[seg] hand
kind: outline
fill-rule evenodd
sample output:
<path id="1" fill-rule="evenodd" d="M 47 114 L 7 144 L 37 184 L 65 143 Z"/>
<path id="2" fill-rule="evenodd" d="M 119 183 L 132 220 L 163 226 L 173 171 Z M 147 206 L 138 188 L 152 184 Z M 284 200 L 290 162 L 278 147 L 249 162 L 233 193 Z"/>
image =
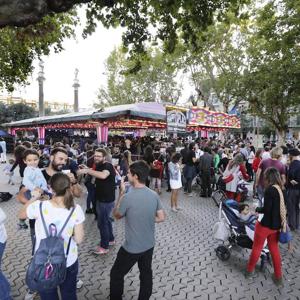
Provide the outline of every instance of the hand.
<path id="1" fill-rule="evenodd" d="M 292 180 L 289 182 L 293 185 L 299 184 L 298 183 L 298 182 L 294 180 Z"/>
<path id="2" fill-rule="evenodd" d="M 36 200 L 41 197 L 43 191 L 39 188 L 35 188 L 31 193 L 31 200 Z"/>
<path id="3" fill-rule="evenodd" d="M 125 186 L 125 177 L 127 176 L 123 176 L 121 177 L 120 190 L 120 194 L 124 194 L 125 192 L 126 187 Z"/>
<path id="4" fill-rule="evenodd" d="M 79 167 L 79 169 L 87 169 L 89 168 L 85 165 L 84 164 L 80 164 Z"/>
<path id="5" fill-rule="evenodd" d="M 77 172 L 78 175 L 81 175 L 88 174 L 89 168 L 85 168 L 83 169 L 79 169 Z M 72 174 L 71 172 L 70 174 Z"/>
<path id="6" fill-rule="evenodd" d="M 71 184 L 75 183 L 76 181 L 76 179 L 73 173 L 69 173 L 67 174 L 66 174 L 69 178 L 71 182 Z"/>

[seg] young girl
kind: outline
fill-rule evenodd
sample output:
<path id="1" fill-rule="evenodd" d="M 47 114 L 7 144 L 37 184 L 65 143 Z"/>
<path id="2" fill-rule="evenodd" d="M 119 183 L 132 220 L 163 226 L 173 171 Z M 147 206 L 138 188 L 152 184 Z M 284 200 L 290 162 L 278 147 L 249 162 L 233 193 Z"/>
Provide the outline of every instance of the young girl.
<path id="1" fill-rule="evenodd" d="M 23 158 L 26 165 L 26 167 L 24 171 L 24 176 L 22 184 L 31 192 L 36 189 L 40 189 L 41 194 L 42 192 L 48 192 L 48 189 L 46 180 L 42 173 L 41 169 L 38 168 L 39 160 L 39 155 L 37 151 L 33 149 L 28 149 L 24 151 Z M 28 198 L 32 197 L 29 194 Z"/>
<path id="2" fill-rule="evenodd" d="M 161 183 L 163 175 L 163 158 L 161 154 L 159 153 L 154 153 L 154 160 L 152 166 L 151 172 L 151 176 L 152 186 L 155 191 L 160 195 L 161 193 Z"/>
<path id="3" fill-rule="evenodd" d="M 175 153 L 172 157 L 168 167 L 169 167 L 170 178 L 171 194 L 171 209 L 174 213 L 181 209 L 178 205 L 178 197 L 179 191 L 182 186 L 181 173 L 179 162 L 181 158 L 181 156 L 179 153 Z"/>
<path id="4" fill-rule="evenodd" d="M 71 210 L 75 205 L 76 208 L 62 233 L 62 237 L 64 240 L 65 254 L 70 240 L 70 250 L 67 257 L 67 272 L 65 280 L 59 287 L 62 300 L 76 300 L 76 282 L 78 270 L 78 255 L 77 244 L 80 244 L 83 240 L 84 233 L 83 224 L 85 217 L 81 207 L 75 204 L 72 194 L 70 190 L 71 184 L 69 177 L 63 173 L 55 173 L 50 180 L 50 184 L 53 195 L 52 199 L 50 200 L 43 201 L 42 210 L 47 227 L 52 223 L 56 226 L 58 232 L 60 231 Z M 38 249 L 41 239 L 47 238 L 42 221 L 39 207 L 41 201 L 34 198 L 25 205 L 23 207 L 19 213 L 19 218 L 27 218 L 36 220 L 35 225 L 36 238 L 35 251 Z M 42 300 L 59 300 L 57 288 L 39 293 Z M 32 193 L 35 194 L 36 190 Z"/>

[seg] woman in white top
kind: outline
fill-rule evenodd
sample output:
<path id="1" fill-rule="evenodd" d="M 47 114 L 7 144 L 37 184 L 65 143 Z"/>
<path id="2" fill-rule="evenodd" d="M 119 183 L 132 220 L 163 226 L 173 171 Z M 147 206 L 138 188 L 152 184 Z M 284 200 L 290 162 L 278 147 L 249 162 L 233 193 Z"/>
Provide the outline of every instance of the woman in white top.
<path id="1" fill-rule="evenodd" d="M 246 166 L 248 175 L 250 176 L 250 181 L 253 181 L 254 177 L 254 174 L 252 166 L 255 156 L 255 150 L 254 146 L 251 145 L 250 147 L 250 151 L 247 162 Z"/>
<path id="2" fill-rule="evenodd" d="M 85 217 L 83 212 L 80 206 L 75 204 L 72 194 L 70 190 L 71 184 L 69 177 L 63 173 L 55 173 L 50 180 L 50 186 L 53 193 L 53 196 L 51 200 L 44 201 L 42 210 L 45 221 L 48 226 L 52 223 L 56 225 L 57 231 L 59 232 L 70 213 L 71 209 L 75 206 L 75 209 L 62 234 L 64 241 L 65 254 L 70 240 L 70 246 L 67 258 L 67 272 L 65 281 L 60 286 L 61 300 L 76 300 L 76 284 L 78 269 L 78 257 L 77 244 L 81 243 L 84 235 L 83 224 Z M 43 225 L 39 208 L 41 201 L 36 199 L 39 197 L 38 193 L 33 192 L 33 197 L 21 210 L 18 217 L 25 219 L 27 218 L 36 220 L 35 225 L 36 241 L 35 252 L 38 248 L 41 240 L 47 237 L 46 236 Z M 45 292 L 40 292 L 40 296 L 42 300 L 59 300 L 58 292 L 56 288 Z"/>
<path id="3" fill-rule="evenodd" d="M 181 209 L 178 205 L 178 197 L 179 191 L 182 186 L 181 175 L 181 171 L 179 163 L 181 156 L 179 153 L 176 153 L 172 156 L 170 164 L 168 165 L 170 178 L 171 196 L 171 209 L 174 213 Z"/>
<path id="4" fill-rule="evenodd" d="M 7 238 L 7 235 L 4 223 L 6 219 L 6 216 L 3 210 L 0 207 L 0 299 L 3 300 L 11 300 L 10 293 L 10 285 L 1 270 L 1 262 L 5 247 Z"/>

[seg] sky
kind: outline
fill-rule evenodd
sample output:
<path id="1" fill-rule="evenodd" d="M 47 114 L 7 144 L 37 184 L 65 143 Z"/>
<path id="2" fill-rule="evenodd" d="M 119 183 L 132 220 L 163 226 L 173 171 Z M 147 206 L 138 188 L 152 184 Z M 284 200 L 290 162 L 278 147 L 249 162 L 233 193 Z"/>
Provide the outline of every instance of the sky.
<path id="1" fill-rule="evenodd" d="M 45 101 L 56 102 L 64 102 L 72 104 L 74 91 L 72 86 L 75 72 L 75 67 L 79 69 L 78 79 L 80 84 L 79 93 L 79 107 L 84 108 L 91 107 L 93 103 L 97 98 L 96 93 L 101 84 L 105 84 L 106 78 L 104 74 L 105 70 L 104 63 L 113 49 L 121 44 L 121 37 L 122 33 L 121 29 L 105 29 L 99 22 L 96 32 L 84 39 L 81 36 L 83 26 L 76 29 L 76 40 L 65 40 L 63 44 L 65 50 L 59 53 L 52 52 L 49 56 L 43 56 L 45 77 L 44 88 L 44 97 Z M 32 75 L 29 79 L 30 85 L 24 87 L 17 87 L 12 96 L 21 97 L 27 99 L 38 99 L 38 84 L 37 80 L 39 68 L 38 65 L 39 61 L 35 61 L 34 64 L 35 69 Z M 80 9 L 79 16 L 84 18 L 84 10 Z"/>
<path id="2" fill-rule="evenodd" d="M 115 28 L 105 29 L 100 22 L 95 32 L 84 39 L 81 35 L 84 27 L 85 19 L 85 10 L 82 6 L 78 11 L 82 25 L 76 28 L 76 39 L 66 40 L 63 42 L 64 50 L 59 53 L 52 52 L 49 56 L 43 56 L 45 77 L 44 86 L 44 101 L 73 104 L 74 96 L 73 84 L 75 68 L 78 68 L 79 72 L 78 77 L 80 85 L 79 92 L 79 109 L 91 108 L 93 104 L 97 99 L 97 91 L 101 85 L 106 85 L 105 67 L 104 63 L 113 49 L 121 44 L 122 28 Z M 29 100 L 38 100 L 38 84 L 37 80 L 39 68 L 39 60 L 34 61 L 34 71 L 28 80 L 30 84 L 25 87 L 21 86 L 17 86 L 12 96 L 19 97 Z M 187 99 L 191 92 L 187 78 L 183 81 L 185 86 L 183 93 L 182 98 Z"/>

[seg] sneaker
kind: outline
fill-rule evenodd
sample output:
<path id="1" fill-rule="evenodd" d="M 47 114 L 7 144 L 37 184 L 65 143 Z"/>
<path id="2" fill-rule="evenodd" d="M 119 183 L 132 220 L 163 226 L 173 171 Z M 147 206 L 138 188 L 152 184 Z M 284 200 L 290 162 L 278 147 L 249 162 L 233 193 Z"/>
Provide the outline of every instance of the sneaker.
<path id="1" fill-rule="evenodd" d="M 31 300 L 35 298 L 36 295 L 37 297 L 37 292 L 36 292 L 29 290 L 28 290 L 24 298 L 24 300 Z"/>
<path id="2" fill-rule="evenodd" d="M 177 212 L 177 209 L 174 207 L 172 207 L 171 210 L 173 212 Z"/>
<path id="3" fill-rule="evenodd" d="M 283 282 L 282 277 L 278 278 L 275 277 L 275 274 L 272 274 L 272 279 L 274 283 L 277 287 L 284 287 L 284 286 Z"/>
<path id="4" fill-rule="evenodd" d="M 83 284 L 84 284 L 82 280 L 78 279 L 76 283 L 76 288 L 78 289 L 82 288 Z"/>
<path id="5" fill-rule="evenodd" d="M 24 230 L 28 229 L 28 225 L 25 223 L 19 223 L 18 226 L 19 229 L 23 229 Z"/>
<path id="6" fill-rule="evenodd" d="M 193 194 L 192 193 L 188 193 L 187 196 L 189 197 L 193 197 Z"/>
<path id="7" fill-rule="evenodd" d="M 245 278 L 248 279 L 253 279 L 255 276 L 255 272 L 254 271 L 250 272 L 249 272 L 247 269 L 244 273 Z"/>
<path id="8" fill-rule="evenodd" d="M 103 255 L 108 253 L 109 251 L 109 249 L 105 249 L 101 247 L 98 246 L 96 249 L 96 250 L 93 251 L 94 254 L 99 255 Z"/>
<path id="9" fill-rule="evenodd" d="M 87 211 L 84 213 L 89 214 L 93 214 L 93 210 L 90 208 L 85 210 Z"/>
<path id="10" fill-rule="evenodd" d="M 109 246 L 115 246 L 116 245 L 116 241 L 115 240 L 113 241 L 109 241 Z"/>
<path id="11" fill-rule="evenodd" d="M 177 211 L 182 210 L 182 207 L 178 206 L 176 207 Z"/>

